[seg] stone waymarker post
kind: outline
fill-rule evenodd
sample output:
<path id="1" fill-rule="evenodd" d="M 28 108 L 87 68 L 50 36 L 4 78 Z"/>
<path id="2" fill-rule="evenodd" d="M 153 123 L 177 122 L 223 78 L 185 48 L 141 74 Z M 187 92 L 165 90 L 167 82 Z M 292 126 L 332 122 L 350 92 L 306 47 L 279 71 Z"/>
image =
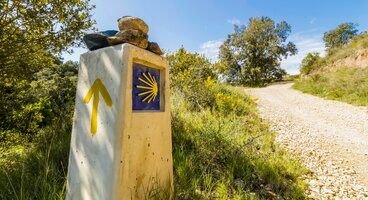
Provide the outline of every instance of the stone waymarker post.
<path id="1" fill-rule="evenodd" d="M 122 44 L 88 52 L 81 55 L 73 126 L 69 161 L 67 191 L 66 198 L 76 200 L 146 199 L 153 189 L 159 189 L 169 195 L 173 190 L 173 174 L 169 90 L 169 73 L 168 62 L 160 56 L 148 51 L 129 44 Z"/>

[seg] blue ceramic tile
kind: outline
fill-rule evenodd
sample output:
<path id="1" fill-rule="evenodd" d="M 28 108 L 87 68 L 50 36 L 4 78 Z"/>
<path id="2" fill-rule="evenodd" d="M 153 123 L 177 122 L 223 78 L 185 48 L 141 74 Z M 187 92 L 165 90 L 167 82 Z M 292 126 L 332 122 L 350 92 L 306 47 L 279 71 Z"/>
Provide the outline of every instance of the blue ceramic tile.
<path id="1" fill-rule="evenodd" d="M 133 62 L 133 77 L 132 100 L 132 110 L 160 110 L 160 70 L 139 64 Z"/>

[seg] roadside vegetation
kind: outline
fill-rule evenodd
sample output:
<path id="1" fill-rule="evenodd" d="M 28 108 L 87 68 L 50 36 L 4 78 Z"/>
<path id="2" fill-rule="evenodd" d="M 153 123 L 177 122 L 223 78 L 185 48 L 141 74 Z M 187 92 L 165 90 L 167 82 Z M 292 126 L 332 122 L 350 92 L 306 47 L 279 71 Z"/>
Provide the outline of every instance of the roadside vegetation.
<path id="1" fill-rule="evenodd" d="M 282 57 L 295 54 L 297 48 L 291 43 L 284 44 L 290 31 L 290 26 L 284 22 L 276 24 L 269 17 L 251 19 L 248 26 L 236 27 L 235 32 L 222 46 L 222 63 L 212 64 L 205 58 L 195 53 L 189 53 L 182 48 L 174 53 L 166 55 L 171 65 L 171 96 L 175 195 L 176 199 L 305 199 L 304 190 L 306 186 L 301 177 L 308 172 L 275 144 L 274 133 L 268 130 L 268 126 L 259 118 L 254 104 L 254 100 L 229 86 L 217 81 L 219 72 L 232 84 L 264 85 L 275 80 L 280 80 L 284 72 L 278 65 Z M 78 63 L 61 61 L 60 53 L 80 44 L 79 38 L 92 28 L 94 21 L 90 19 L 93 8 L 88 1 L 78 0 L 67 0 L 62 3 L 51 1 L 44 3 L 7 1 L 0 4 L 4 14 L 1 21 L 0 48 L 0 146 L 0 199 L 64 199 L 65 192 L 69 150 L 78 68 Z M 251 49 L 258 44 L 256 38 L 260 35 L 271 40 L 262 40 L 262 49 Z M 271 57 L 255 57 L 263 52 L 269 52 Z M 249 46 L 243 46 L 240 37 L 253 44 Z M 233 47 L 237 48 L 241 55 L 234 56 Z M 255 65 L 257 58 L 263 65 Z M 248 54 L 253 50 L 257 50 L 256 54 Z M 60 30 L 52 29 L 59 26 Z M 280 51 L 268 51 L 276 49 Z"/>
<path id="2" fill-rule="evenodd" d="M 267 126 L 259 119 L 253 100 L 230 87 L 217 82 L 217 76 L 213 71 L 213 65 L 206 59 L 196 54 L 189 53 L 182 49 L 175 53 L 167 56 L 171 64 L 172 98 L 171 102 L 172 112 L 173 147 L 175 182 L 175 199 L 208 199 L 215 198 L 219 199 L 270 198 L 281 198 L 300 199 L 304 198 L 305 185 L 301 178 L 307 171 L 274 144 L 274 133 L 269 131 Z M 77 77 L 77 63 L 68 62 L 64 64 L 56 64 L 51 67 L 44 68 L 38 72 L 32 82 L 9 90 L 5 100 L 10 102 L 17 100 L 10 107 L 13 111 L 3 118 L 0 145 L 0 199 L 63 199 L 65 190 L 67 166 L 76 81 Z M 12 129 L 5 129 L 13 124 Z"/>
<path id="3" fill-rule="evenodd" d="M 368 105 L 368 66 L 355 66 L 354 61 L 357 53 L 368 50 L 368 34 L 364 32 L 360 34 L 357 34 L 356 24 L 351 23 L 343 23 L 335 29 L 325 33 L 324 39 L 326 46 L 327 55 L 322 57 L 316 52 L 310 53 L 303 59 L 300 70 L 301 74 L 301 79 L 296 82 L 292 87 L 304 92 L 319 96 L 327 99 L 343 101 L 351 104 L 363 106 Z M 339 60 L 345 59 L 352 58 L 351 63 L 341 66 L 336 66 Z M 362 56 L 368 59 L 367 55 L 363 54 Z"/>
<path id="4" fill-rule="evenodd" d="M 327 72 L 313 75 L 310 77 L 300 81 L 297 81 L 293 86 L 293 88 L 300 90 L 303 92 L 308 93 L 322 97 L 327 99 L 343 101 L 354 105 L 363 106 L 368 106 L 368 68 L 363 69 L 357 68 L 347 67 L 343 67 L 334 72 Z"/>
<path id="5" fill-rule="evenodd" d="M 259 118 L 253 99 L 233 88 L 217 82 L 210 63 L 207 59 L 196 54 L 189 53 L 180 48 L 176 54 L 167 55 L 171 65 L 172 109 L 173 151 L 174 165 L 175 195 L 176 199 L 280 199 L 305 199 L 304 190 L 306 186 L 300 177 L 308 172 L 276 145 L 274 140 L 275 134 L 268 130 L 268 126 Z"/>
<path id="6" fill-rule="evenodd" d="M 63 63 L 59 57 L 62 51 L 70 51 L 72 47 L 81 45 L 80 38 L 91 29 L 94 22 L 91 18 L 93 6 L 86 0 L 44 1 L 32 1 L 0 1 L 1 16 L 0 25 L 0 125 L 0 199 L 64 199 L 64 194 L 71 127 L 71 123 L 74 106 L 74 102 L 77 68 L 78 64 L 70 62 Z"/>

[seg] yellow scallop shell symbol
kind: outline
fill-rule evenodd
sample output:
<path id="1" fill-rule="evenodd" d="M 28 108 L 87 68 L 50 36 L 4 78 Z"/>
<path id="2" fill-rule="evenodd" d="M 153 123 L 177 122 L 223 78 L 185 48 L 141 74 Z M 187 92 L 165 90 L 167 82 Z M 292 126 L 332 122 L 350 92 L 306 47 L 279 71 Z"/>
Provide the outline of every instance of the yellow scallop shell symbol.
<path id="1" fill-rule="evenodd" d="M 145 85 L 137 85 L 136 87 L 140 89 L 143 89 L 146 90 L 138 94 L 138 96 L 145 96 L 142 100 L 142 102 L 146 102 L 149 103 L 153 102 L 156 98 L 158 93 L 158 85 L 154 76 L 152 76 L 148 71 L 147 75 L 146 73 L 142 73 L 145 79 L 138 77 L 138 80 Z"/>

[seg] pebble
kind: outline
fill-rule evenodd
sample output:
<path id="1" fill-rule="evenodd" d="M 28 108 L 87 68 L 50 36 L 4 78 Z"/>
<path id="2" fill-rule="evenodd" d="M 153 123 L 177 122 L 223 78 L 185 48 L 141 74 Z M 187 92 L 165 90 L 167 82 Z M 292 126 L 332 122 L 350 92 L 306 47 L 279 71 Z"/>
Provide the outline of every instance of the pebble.
<path id="1" fill-rule="evenodd" d="M 277 133 L 276 141 L 280 146 L 288 151 L 295 159 L 299 160 L 301 164 L 312 172 L 304 177 L 309 186 L 306 195 L 312 199 L 368 199 L 368 187 L 361 179 L 362 173 L 358 174 L 355 168 L 361 160 L 354 152 L 367 150 L 366 146 L 357 147 L 348 142 L 343 143 L 350 140 L 340 138 L 353 138 L 352 131 L 358 132 L 356 141 L 364 141 L 367 137 L 368 117 L 367 113 L 362 113 L 361 108 L 357 108 L 338 102 L 325 100 L 290 89 L 290 84 L 272 86 L 267 88 L 251 89 L 247 92 L 253 97 L 259 98 L 257 105 L 262 119 L 269 122 L 270 128 Z M 352 145 L 349 147 L 341 148 L 341 144 L 346 145 Z M 325 111 L 330 115 L 323 116 Z M 336 127 L 330 129 L 335 123 Z M 307 122 L 312 117 L 316 118 Z M 340 134 L 338 138 L 334 134 Z M 367 165 L 368 161 L 363 163 Z M 319 124 L 321 122 L 327 122 Z"/>

